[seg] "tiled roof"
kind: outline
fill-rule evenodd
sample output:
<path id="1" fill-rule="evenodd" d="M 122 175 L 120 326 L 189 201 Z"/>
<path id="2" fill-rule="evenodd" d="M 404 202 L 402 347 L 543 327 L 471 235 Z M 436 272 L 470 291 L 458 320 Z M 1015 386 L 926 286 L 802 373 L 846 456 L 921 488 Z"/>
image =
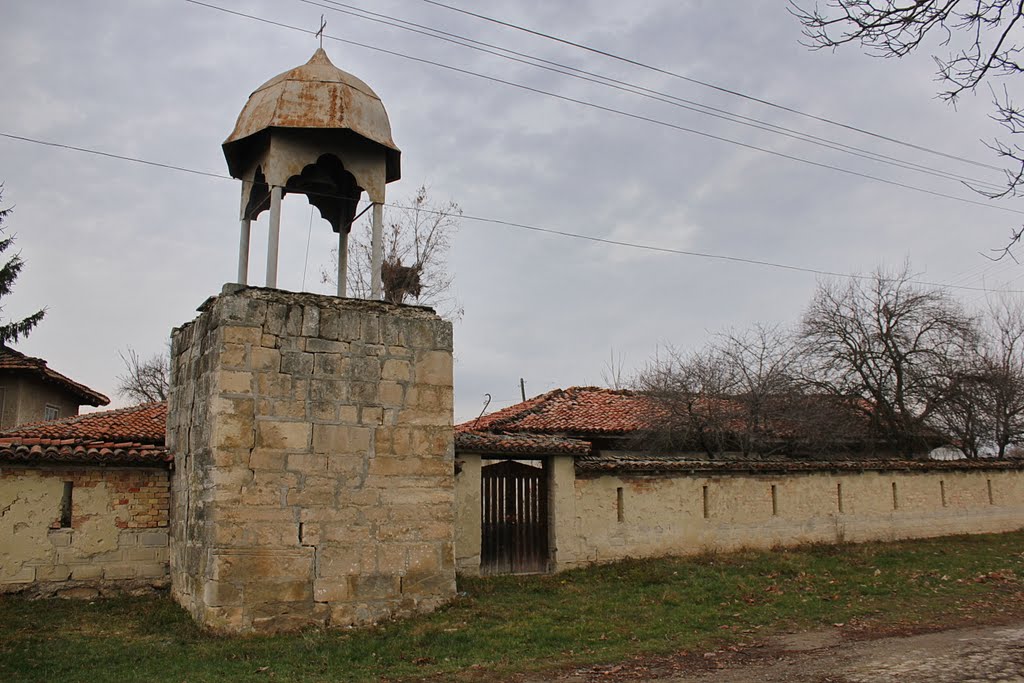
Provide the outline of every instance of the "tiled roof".
<path id="1" fill-rule="evenodd" d="M 562 455 L 585 455 L 591 452 L 591 444 L 585 440 L 545 435 L 517 434 L 496 434 L 484 432 L 460 430 L 455 433 L 455 443 L 457 451 L 484 454 Z"/>
<path id="2" fill-rule="evenodd" d="M 30 462 L 45 461 L 83 463 L 168 464 L 174 459 L 165 446 L 167 405 L 164 401 L 122 409 L 104 411 L 22 426 L 0 433 L 0 460 Z"/>
<path id="3" fill-rule="evenodd" d="M 613 472 L 621 473 L 704 472 L 711 473 L 726 472 L 781 473 L 850 471 L 917 471 L 940 470 L 1024 470 L 1024 460 L 1009 459 L 945 460 L 814 460 L 723 460 L 719 461 L 688 459 L 680 456 L 667 456 L 633 455 L 617 453 L 600 453 L 575 459 L 575 465 L 578 472 L 608 473 Z"/>
<path id="4" fill-rule="evenodd" d="M 9 347 L 0 345 L 0 371 L 27 373 L 45 381 L 57 384 L 80 399 L 80 403 L 93 406 L 104 406 L 110 404 L 110 399 L 101 393 L 72 380 L 64 375 L 48 367 L 47 362 L 41 358 L 31 357 L 21 353 Z"/>
<path id="5" fill-rule="evenodd" d="M 463 424 L 457 428 L 493 432 L 525 432 L 551 434 L 596 435 L 618 435 L 632 433 L 652 426 L 654 419 L 663 412 L 651 398 L 625 390 L 614 390 L 595 387 L 572 387 L 567 389 L 558 389 Z"/>

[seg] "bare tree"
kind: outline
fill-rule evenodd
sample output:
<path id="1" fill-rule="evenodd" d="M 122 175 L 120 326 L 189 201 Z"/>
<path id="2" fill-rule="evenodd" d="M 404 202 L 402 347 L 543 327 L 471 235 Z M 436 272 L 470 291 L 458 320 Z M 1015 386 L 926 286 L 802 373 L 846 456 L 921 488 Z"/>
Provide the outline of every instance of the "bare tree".
<path id="1" fill-rule="evenodd" d="M 603 385 L 611 389 L 618 390 L 627 388 L 628 381 L 625 371 L 625 361 L 624 356 L 621 352 L 616 354 L 614 348 L 610 348 L 609 357 L 601 371 L 601 378 Z"/>
<path id="2" fill-rule="evenodd" d="M 783 444 L 778 437 L 782 423 L 791 420 L 794 406 L 791 399 L 800 393 L 794 371 L 799 359 L 797 346 L 793 336 L 779 326 L 758 323 L 742 332 L 731 331 L 718 335 L 713 347 L 728 367 L 732 378 L 731 399 L 737 404 L 740 413 L 734 429 L 740 451 L 746 454 L 756 453 L 769 454 Z"/>
<path id="3" fill-rule="evenodd" d="M 843 284 L 833 281 L 821 281 L 802 322 L 802 335 L 808 357 L 813 359 L 815 387 L 834 396 L 853 399 L 884 441 L 907 457 L 927 448 L 935 415 L 956 387 L 956 379 L 949 374 L 950 359 L 965 357 L 976 350 L 978 337 L 975 321 L 944 291 L 916 286 L 911 281 L 909 263 L 892 273 L 880 269 L 866 279 L 852 279 Z"/>
<path id="4" fill-rule="evenodd" d="M 425 185 L 418 188 L 404 208 L 393 210 L 386 220 L 383 241 L 382 281 L 385 300 L 395 303 L 404 303 L 410 300 L 433 307 L 446 317 L 458 317 L 462 314 L 452 293 L 453 276 L 447 260 L 452 238 L 458 229 L 462 210 L 456 202 L 432 203 Z M 348 279 L 347 285 L 350 296 L 368 298 L 371 292 L 372 230 L 370 220 L 365 220 L 359 228 L 353 228 L 349 242 Z M 322 269 L 322 282 L 336 284 L 337 250 L 332 253 L 333 268 Z"/>
<path id="5" fill-rule="evenodd" d="M 652 398 L 651 427 L 637 437 L 639 446 L 661 451 L 696 450 L 704 452 L 709 458 L 721 457 L 731 447 L 730 422 L 735 417 L 736 407 L 729 399 L 737 380 L 721 354 L 711 350 L 687 354 L 671 347 L 659 350 L 654 359 L 637 375 L 634 388 Z"/>
<path id="6" fill-rule="evenodd" d="M 847 448 L 864 429 L 851 418 L 849 402 L 807 394 L 803 379 L 801 347 L 794 335 L 779 325 L 755 324 L 750 329 L 720 333 L 704 348 L 692 354 L 683 354 L 671 349 L 659 353 L 637 377 L 635 387 L 652 398 L 655 407 L 651 428 L 639 438 L 642 445 L 659 449 L 700 450 L 715 458 L 730 453 L 746 456 L 823 455 L 838 443 Z"/>
<path id="7" fill-rule="evenodd" d="M 986 322 L 983 360 L 989 386 L 988 398 L 993 432 L 992 439 L 999 457 L 1006 457 L 1009 447 L 1024 441 L 1024 300 L 1006 295 L 991 304 Z"/>
<path id="8" fill-rule="evenodd" d="M 990 372 L 984 358 L 979 355 L 963 359 L 958 368 L 951 369 L 949 373 L 949 383 L 944 400 L 940 402 L 935 411 L 936 424 L 952 439 L 954 445 L 969 459 L 979 458 L 985 446 L 990 443 L 995 431 L 994 412 L 994 377 Z"/>
<path id="9" fill-rule="evenodd" d="M 126 352 L 118 352 L 124 366 L 124 373 L 118 376 L 118 393 L 135 404 L 163 401 L 167 401 L 169 390 L 169 356 L 165 354 L 157 354 L 144 361 L 133 348 L 128 347 Z"/>
<path id="10" fill-rule="evenodd" d="M 850 43 L 858 43 L 871 54 L 884 57 L 903 57 L 920 48 L 929 36 L 935 36 L 939 44 L 950 47 L 946 58 L 934 57 L 938 67 L 938 79 L 943 85 L 939 97 L 953 104 L 964 91 L 974 91 L 985 81 L 1020 74 L 1024 69 L 1021 53 L 1020 27 L 1024 18 L 1024 6 L 1016 0 L 830 0 L 824 4 L 824 12 L 816 3 L 813 9 L 804 9 L 802 0 L 790 0 L 790 11 L 802 22 L 806 45 L 815 49 L 834 48 Z M 1006 171 L 1006 190 L 998 192 L 978 191 L 992 198 L 1019 194 L 1024 184 L 1024 146 L 996 141 L 987 144 L 1000 158 L 1010 163 L 1012 170 Z M 1015 104 L 1004 81 L 1001 91 L 990 85 L 995 111 L 993 118 L 1004 126 L 1012 136 L 1024 131 L 1024 109 Z M 1009 248 L 1024 236 L 1023 227 L 1013 230 L 1008 246 L 998 250 L 1000 258 L 1009 254 Z"/>
<path id="11" fill-rule="evenodd" d="M 18 342 L 21 337 L 26 337 L 45 316 L 46 309 L 44 308 L 22 319 L 0 323 L 0 346 Z M 17 252 L 7 260 L 0 268 L 0 298 L 10 294 L 17 278 L 24 267 L 24 262 Z M 3 224 L 13 210 L 12 208 L 0 209 L 0 254 L 6 251 L 13 245 L 15 240 L 14 236 L 6 236 Z M 0 183 L 0 202 L 3 197 L 3 185 Z"/>

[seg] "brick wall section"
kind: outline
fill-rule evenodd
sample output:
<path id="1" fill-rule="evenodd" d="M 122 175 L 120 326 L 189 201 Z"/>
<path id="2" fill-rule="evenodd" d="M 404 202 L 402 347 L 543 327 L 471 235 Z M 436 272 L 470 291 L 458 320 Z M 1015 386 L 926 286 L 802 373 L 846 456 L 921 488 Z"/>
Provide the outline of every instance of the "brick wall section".
<path id="1" fill-rule="evenodd" d="M 169 580 L 168 551 L 169 473 L 166 469 L 74 466 L 37 466 L 17 464 L 0 466 L 0 508 L 3 512 L 3 523 L 0 527 L 0 591 L 29 591 L 41 595 L 75 595 L 86 597 L 115 592 L 166 586 Z M 61 528 L 60 511 L 65 482 L 72 482 L 71 528 Z"/>
<path id="2" fill-rule="evenodd" d="M 88 473 L 88 479 L 84 480 L 82 485 L 92 485 L 101 480 L 106 481 L 108 487 L 116 497 L 112 504 L 116 517 L 116 526 L 121 529 L 147 529 L 166 528 L 169 524 L 170 483 L 167 473 L 157 478 L 147 471 L 127 471 L 116 477 L 107 477 L 105 470 L 94 470 Z"/>
<path id="3" fill-rule="evenodd" d="M 311 624 L 348 625 L 434 608 L 454 595 L 453 507 L 452 350 L 451 326 L 428 309 L 232 285 L 202 307 L 199 318 L 174 332 L 168 446 L 176 458 L 172 516 L 173 596 L 203 624 L 222 631 L 279 630 Z"/>

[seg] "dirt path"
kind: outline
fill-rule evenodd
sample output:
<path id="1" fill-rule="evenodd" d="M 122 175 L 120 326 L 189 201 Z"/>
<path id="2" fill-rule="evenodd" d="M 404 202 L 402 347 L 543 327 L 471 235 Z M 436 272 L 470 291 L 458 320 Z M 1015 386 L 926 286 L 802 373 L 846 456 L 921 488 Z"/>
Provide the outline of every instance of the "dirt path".
<path id="1" fill-rule="evenodd" d="M 641 663 L 572 672 L 556 679 L 562 681 L 639 681 L 654 680 L 670 683 L 960 683 L 990 682 L 1024 683 L 1024 621 L 1006 625 L 966 628 L 918 635 L 854 641 L 845 639 L 840 629 L 797 634 L 775 638 L 756 648 L 709 653 L 697 658 Z"/>

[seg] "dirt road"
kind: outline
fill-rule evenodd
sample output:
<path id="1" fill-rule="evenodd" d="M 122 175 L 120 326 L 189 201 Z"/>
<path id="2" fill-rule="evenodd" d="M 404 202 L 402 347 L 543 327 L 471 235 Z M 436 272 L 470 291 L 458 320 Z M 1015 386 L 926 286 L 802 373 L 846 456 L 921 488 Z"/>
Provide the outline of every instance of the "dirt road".
<path id="1" fill-rule="evenodd" d="M 670 683 L 953 683 L 1024 682 L 1024 621 L 1009 625 L 968 628 L 902 637 L 891 637 L 874 640 L 847 640 L 840 629 L 797 634 L 775 638 L 754 649 L 708 653 L 682 659 L 624 665 L 572 672 L 558 679 L 564 681 L 631 681 L 654 680 Z"/>

